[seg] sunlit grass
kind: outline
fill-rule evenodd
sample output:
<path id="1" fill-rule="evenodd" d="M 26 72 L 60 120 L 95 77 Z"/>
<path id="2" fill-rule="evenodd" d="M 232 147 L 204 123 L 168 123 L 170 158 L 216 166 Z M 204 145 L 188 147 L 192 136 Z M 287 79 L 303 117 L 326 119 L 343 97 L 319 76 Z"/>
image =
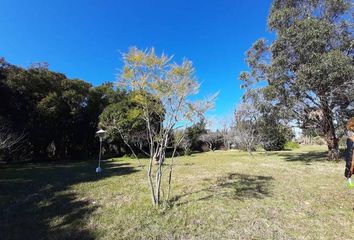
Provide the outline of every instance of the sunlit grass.
<path id="1" fill-rule="evenodd" d="M 85 239 L 138 239 L 142 238 L 217 239 L 352 239 L 353 234 L 354 204 L 354 191 L 346 189 L 343 175 L 344 167 L 343 162 L 329 162 L 325 160 L 325 147 L 312 146 L 290 151 L 268 153 L 258 152 L 250 156 L 246 152 L 232 151 L 217 151 L 176 158 L 177 163 L 173 177 L 172 201 L 167 205 L 157 209 L 151 206 L 145 171 L 140 169 L 136 160 L 127 158 L 108 160 L 103 163 L 104 173 L 98 177 L 95 173 L 95 162 L 85 162 L 61 165 L 39 164 L 24 166 L 12 166 L 0 170 L 1 208 L 0 239 L 62 239 L 66 238 Z"/>

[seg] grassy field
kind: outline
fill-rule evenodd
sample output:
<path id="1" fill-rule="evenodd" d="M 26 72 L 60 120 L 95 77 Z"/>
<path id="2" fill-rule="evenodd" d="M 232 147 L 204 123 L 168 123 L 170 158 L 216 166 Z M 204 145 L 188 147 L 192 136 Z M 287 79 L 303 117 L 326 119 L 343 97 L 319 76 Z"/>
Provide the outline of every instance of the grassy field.
<path id="1" fill-rule="evenodd" d="M 172 195 L 173 199 L 169 205 L 158 209 L 151 207 L 150 197 L 145 179 L 145 172 L 139 168 L 136 160 L 123 158 L 108 160 L 103 163 L 104 172 L 100 175 L 95 175 L 96 162 L 82 162 L 66 164 L 39 164 L 6 166 L 0 169 L 0 239 L 186 239 L 353 239 L 354 227 L 354 190 L 346 190 L 343 174 L 345 162 L 329 162 L 325 160 L 325 147 L 304 147 L 298 150 L 269 153 L 256 152 L 252 158 L 247 153 L 235 151 L 196 154 L 188 157 L 177 158 Z"/>

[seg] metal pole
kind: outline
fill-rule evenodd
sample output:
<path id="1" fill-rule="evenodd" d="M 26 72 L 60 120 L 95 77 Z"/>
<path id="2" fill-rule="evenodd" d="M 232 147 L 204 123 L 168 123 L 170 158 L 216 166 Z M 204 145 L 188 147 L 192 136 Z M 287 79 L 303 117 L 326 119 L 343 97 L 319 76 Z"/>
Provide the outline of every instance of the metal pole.
<path id="1" fill-rule="evenodd" d="M 100 138 L 100 144 L 99 157 L 99 162 L 98 166 L 100 169 L 101 156 L 102 142 L 102 138 Z"/>

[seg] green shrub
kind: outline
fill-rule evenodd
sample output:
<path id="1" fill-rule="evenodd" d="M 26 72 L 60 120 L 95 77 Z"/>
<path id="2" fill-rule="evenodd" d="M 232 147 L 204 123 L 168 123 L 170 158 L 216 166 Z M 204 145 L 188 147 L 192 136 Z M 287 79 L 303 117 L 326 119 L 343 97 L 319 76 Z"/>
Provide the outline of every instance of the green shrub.
<path id="1" fill-rule="evenodd" d="M 261 144 L 263 148 L 267 151 L 277 151 L 284 150 L 285 145 L 287 141 L 287 136 L 289 135 L 286 128 L 282 126 L 272 126 L 268 125 L 261 129 Z"/>
<path id="2" fill-rule="evenodd" d="M 296 149 L 300 148 L 300 145 L 296 142 L 292 141 L 288 141 L 285 145 L 284 148 L 287 149 Z"/>

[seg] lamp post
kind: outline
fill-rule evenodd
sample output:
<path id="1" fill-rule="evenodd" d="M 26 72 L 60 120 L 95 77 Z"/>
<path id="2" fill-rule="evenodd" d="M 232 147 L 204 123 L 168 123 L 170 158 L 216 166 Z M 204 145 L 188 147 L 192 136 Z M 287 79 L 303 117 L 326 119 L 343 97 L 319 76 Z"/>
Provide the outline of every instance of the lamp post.
<path id="1" fill-rule="evenodd" d="M 97 131 L 96 133 L 98 136 L 100 140 L 100 145 L 99 156 L 98 167 L 96 169 L 96 173 L 98 173 L 102 172 L 102 168 L 100 166 L 101 161 L 102 149 L 102 142 L 104 139 L 106 135 L 106 131 L 105 131 L 101 129 L 102 130 Z"/>

